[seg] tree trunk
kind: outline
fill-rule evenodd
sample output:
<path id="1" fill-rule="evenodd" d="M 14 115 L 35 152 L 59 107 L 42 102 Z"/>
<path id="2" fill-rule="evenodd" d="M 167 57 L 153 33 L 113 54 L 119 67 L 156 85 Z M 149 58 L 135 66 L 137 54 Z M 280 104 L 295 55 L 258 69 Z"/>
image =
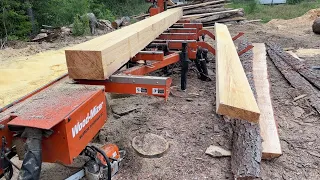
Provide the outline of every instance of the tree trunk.
<path id="1" fill-rule="evenodd" d="M 283 51 L 283 49 L 279 46 L 274 43 L 269 43 L 271 42 L 267 43 L 267 46 L 275 52 L 276 52 L 278 56 L 279 56 L 289 65 L 296 71 L 306 79 L 319 90 L 320 90 L 320 74 L 318 74 L 313 70 L 306 66 L 304 62 L 302 62 L 298 59 Z"/>
<path id="2" fill-rule="evenodd" d="M 210 9 L 212 8 L 208 8 L 204 9 L 196 9 L 192 10 L 184 11 L 184 15 L 198 14 L 207 13 L 217 12 L 222 11 L 230 10 L 233 8 L 216 8 Z"/>
<path id="3" fill-rule="evenodd" d="M 233 141 L 231 161 L 231 166 L 233 174 L 235 179 L 240 179 L 244 178 L 246 179 L 250 178 L 255 178 L 260 176 L 260 166 L 262 154 L 262 139 L 260 135 L 260 129 L 259 124 L 253 123 L 248 122 L 243 120 L 235 119 L 233 122 Z M 251 50 L 239 56 L 243 66 L 250 85 L 253 92 L 256 97 L 256 92 L 254 87 L 254 81 L 252 72 L 253 52 Z M 239 44 L 239 49 L 242 50 L 250 44 L 245 40 Z"/>
<path id="4" fill-rule="evenodd" d="M 289 65 L 278 55 L 277 50 L 271 49 L 269 45 L 271 44 L 267 42 L 267 51 L 270 58 L 278 69 L 293 87 L 301 91 L 301 92 L 309 95 L 309 99 L 311 103 L 311 104 L 317 111 L 320 115 L 320 95 L 319 97 L 320 92 L 315 87 L 311 85 L 309 81 L 308 81 L 303 77 Z"/>

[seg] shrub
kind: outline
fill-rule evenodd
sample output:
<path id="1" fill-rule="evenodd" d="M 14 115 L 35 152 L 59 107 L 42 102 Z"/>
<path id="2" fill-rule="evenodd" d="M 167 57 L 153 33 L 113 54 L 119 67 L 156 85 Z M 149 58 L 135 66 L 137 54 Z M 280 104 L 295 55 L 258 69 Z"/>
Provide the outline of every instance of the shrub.
<path id="1" fill-rule="evenodd" d="M 89 26 L 89 18 L 86 16 L 82 16 L 84 17 L 80 19 L 80 16 L 78 15 L 77 14 L 74 18 L 73 26 L 72 30 L 72 34 L 75 36 L 80 36 L 84 35 L 89 34 L 90 31 Z"/>

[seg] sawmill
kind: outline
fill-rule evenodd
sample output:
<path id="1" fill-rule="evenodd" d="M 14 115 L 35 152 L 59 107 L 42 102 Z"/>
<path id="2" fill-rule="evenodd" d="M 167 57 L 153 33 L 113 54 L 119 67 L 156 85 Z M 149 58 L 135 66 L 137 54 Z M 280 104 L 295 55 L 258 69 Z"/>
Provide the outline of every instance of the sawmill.
<path id="1" fill-rule="evenodd" d="M 81 43 L 63 48 L 58 54 L 50 54 L 47 58 L 61 62 L 66 67 L 65 71 L 59 69 L 59 76 L 54 78 L 41 74 L 45 81 L 41 81 L 41 86 L 18 98 L 14 95 L 6 94 L 12 100 L 0 109 L 0 130 L 1 140 L 0 177 L 7 179 L 32 180 L 45 179 L 40 177 L 45 163 L 56 164 L 71 169 L 65 180 L 136 179 L 176 179 L 182 174 L 181 179 L 193 179 L 187 175 L 209 163 L 214 174 L 217 163 L 206 159 L 187 152 L 190 145 L 208 157 L 213 157 L 224 163 L 223 157 L 231 157 L 228 161 L 231 166 L 224 170 L 232 175 L 224 179 L 252 179 L 261 177 L 262 162 L 275 163 L 284 153 L 279 133 L 281 129 L 274 114 L 279 110 L 273 107 L 271 91 L 271 86 L 276 80 L 270 80 L 268 63 L 273 62 L 282 77 L 295 88 L 303 90 L 303 94 L 293 95 L 295 100 L 285 103 L 296 103 L 312 94 L 309 99 L 314 111 L 320 112 L 317 93 L 320 88 L 319 75 L 310 71 L 299 59 L 289 56 L 286 51 L 275 43 L 252 43 L 247 41 L 246 32 L 230 27 L 232 23 L 247 23 L 243 8 L 236 9 L 225 7 L 230 3 L 224 0 L 185 2 L 166 0 L 146 0 L 150 5 L 148 12 L 132 17 L 138 21 L 130 24 L 126 16 L 127 24 L 122 24 L 121 18 L 112 23 L 115 28 L 106 34 L 100 35 Z M 179 147 L 183 153 L 178 155 L 187 161 L 191 160 L 190 171 L 182 172 L 169 165 L 175 160 L 171 160 L 163 164 L 166 155 L 178 153 L 172 149 Z M 133 120 L 139 127 L 135 129 L 137 136 L 129 138 L 131 143 L 123 139 L 118 127 L 112 127 L 118 122 L 125 133 L 130 132 L 125 122 Z M 147 169 L 150 174 L 148 163 L 158 171 L 173 171 L 179 175 L 158 176 L 135 174 L 138 170 Z M 207 131 L 217 134 L 224 131 L 223 141 L 219 134 L 216 143 L 220 146 L 210 146 L 205 152 L 201 149 L 198 141 L 213 141 L 214 136 L 208 135 Z M 204 120 L 197 116 L 209 119 L 213 117 L 223 121 L 223 127 L 209 124 L 197 127 L 189 121 L 198 122 Z M 44 60 L 31 62 L 34 71 L 55 66 Z M 187 124 L 182 131 L 165 131 L 167 127 L 177 126 L 176 118 Z M 147 145 L 140 145 L 148 142 L 146 137 L 139 139 L 137 135 L 146 134 L 159 137 L 157 133 L 166 137 L 158 140 L 153 140 Z M 120 102 L 131 107 L 125 112 L 117 112 L 110 106 L 116 106 Z M 187 134 L 184 140 L 188 146 L 180 146 L 173 140 L 181 134 Z M 135 97 L 133 101 L 127 102 L 121 99 L 111 100 L 109 95 Z M 149 123 L 150 116 L 157 118 L 155 123 L 143 130 L 143 125 Z M 212 176 L 195 173 L 199 179 L 216 179 Z M 210 96 L 194 102 L 204 92 L 211 92 Z M 170 118 L 169 125 L 162 123 L 162 117 Z M 74 167 L 80 157 L 84 161 L 80 166 Z M 158 112 L 150 111 L 146 106 L 154 106 Z M 173 101 L 172 97 L 183 99 L 182 103 Z M 192 120 L 188 119 L 188 110 L 194 114 Z M 151 147 L 162 140 L 166 142 L 157 147 Z M 128 118 L 132 112 L 143 114 Z M 127 176 L 118 176 L 124 168 Z M 148 159 L 144 165 L 139 158 Z M 211 115 L 203 115 L 201 110 L 206 111 Z M 171 103 L 171 107 L 164 107 L 166 103 Z M 288 143 L 285 148 L 290 147 L 295 145 Z M 22 163 L 17 166 L 15 158 Z M 231 151 L 227 150 L 220 147 L 230 147 Z M 38 78 L 32 75 L 26 79 Z M 110 129 L 106 134 L 105 125 Z M 168 113 L 168 109 L 172 109 L 174 113 Z M 11 84 L 15 83 L 13 74 Z M 263 176 L 273 177 L 269 173 Z M 197 133 L 202 136 L 194 138 Z M 259 30 L 256 35 L 262 36 Z M 103 139 L 98 146 L 99 138 Z M 23 73 L 24 65 L 20 65 Z M 0 76 L 0 84 L 4 82 Z M 11 74 L 19 73 L 12 70 Z M 147 153 L 152 150 L 157 153 Z M 141 97 L 149 98 L 144 101 Z M 191 86 L 189 79 L 193 79 Z M 187 102 L 191 106 L 184 106 Z M 150 115 L 143 119 L 145 114 Z M 126 164 L 127 159 L 132 160 Z"/>

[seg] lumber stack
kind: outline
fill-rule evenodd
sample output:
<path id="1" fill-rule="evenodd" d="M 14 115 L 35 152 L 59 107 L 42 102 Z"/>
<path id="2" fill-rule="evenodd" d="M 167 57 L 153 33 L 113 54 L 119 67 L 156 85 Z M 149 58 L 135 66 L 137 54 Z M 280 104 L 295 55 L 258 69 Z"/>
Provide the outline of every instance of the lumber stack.
<path id="1" fill-rule="evenodd" d="M 174 8 L 131 25 L 96 38 L 94 39 L 67 49 L 65 51 L 69 77 L 73 79 L 103 80 L 108 78 L 122 66 L 129 61 L 130 58 L 134 56 L 168 28 L 179 20 L 182 16 L 182 8 Z"/>
<path id="2" fill-rule="evenodd" d="M 191 20 L 195 22 L 203 23 L 204 26 L 212 26 L 217 22 L 222 23 L 226 23 L 237 22 L 245 20 L 244 16 L 244 12 L 243 9 L 237 9 L 227 8 L 224 6 L 228 4 L 228 0 L 208 0 L 206 1 L 196 1 L 190 4 L 177 5 L 177 6 L 181 6 L 183 9 L 183 19 L 186 19 Z"/>

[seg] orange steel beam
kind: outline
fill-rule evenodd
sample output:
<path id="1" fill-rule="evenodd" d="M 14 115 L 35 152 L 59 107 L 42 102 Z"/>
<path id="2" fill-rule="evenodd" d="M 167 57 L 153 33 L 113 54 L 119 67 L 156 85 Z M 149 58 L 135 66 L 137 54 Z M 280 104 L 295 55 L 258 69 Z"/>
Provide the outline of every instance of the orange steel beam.
<path id="1" fill-rule="evenodd" d="M 198 38 L 200 36 L 207 35 L 213 39 L 214 41 L 215 39 L 215 35 L 207 30 L 202 29 L 202 31 L 201 29 L 198 33 Z"/>
<path id="2" fill-rule="evenodd" d="M 176 23 L 190 23 L 190 20 L 180 20 Z"/>
<path id="3" fill-rule="evenodd" d="M 197 33 L 197 28 L 169 28 L 169 32 L 172 33 Z"/>
<path id="4" fill-rule="evenodd" d="M 142 51 L 140 52 L 131 59 L 132 61 L 147 60 L 159 61 L 163 61 L 164 57 L 164 55 L 163 51 Z"/>
<path id="5" fill-rule="evenodd" d="M 171 40 L 197 40 L 198 38 L 196 33 L 162 33 L 159 37 L 158 39 Z"/>
<path id="6" fill-rule="evenodd" d="M 197 42 L 197 45 L 203 48 L 208 49 L 208 51 L 212 53 L 214 56 L 216 54 L 215 49 L 209 44 L 205 42 Z"/>
<path id="7" fill-rule="evenodd" d="M 144 75 L 162 68 L 171 64 L 175 63 L 179 61 L 179 54 L 175 53 L 165 56 L 164 60 L 162 61 L 152 63 L 148 65 L 139 66 L 133 67 L 129 69 L 122 71 L 122 73 L 130 75 Z"/>
<path id="8" fill-rule="evenodd" d="M 203 24 L 201 23 L 176 23 L 172 25 L 172 28 L 197 28 L 198 31 L 202 29 L 203 28 Z"/>
<path id="9" fill-rule="evenodd" d="M 107 80 L 77 80 L 77 83 L 81 84 L 96 85 L 101 85 L 105 86 L 105 92 L 115 93 L 128 94 L 140 94 L 156 96 L 163 97 L 167 99 L 169 95 L 170 87 L 172 80 L 170 77 L 163 77 L 141 76 L 136 76 L 116 74 L 117 75 L 113 75 Z"/>

